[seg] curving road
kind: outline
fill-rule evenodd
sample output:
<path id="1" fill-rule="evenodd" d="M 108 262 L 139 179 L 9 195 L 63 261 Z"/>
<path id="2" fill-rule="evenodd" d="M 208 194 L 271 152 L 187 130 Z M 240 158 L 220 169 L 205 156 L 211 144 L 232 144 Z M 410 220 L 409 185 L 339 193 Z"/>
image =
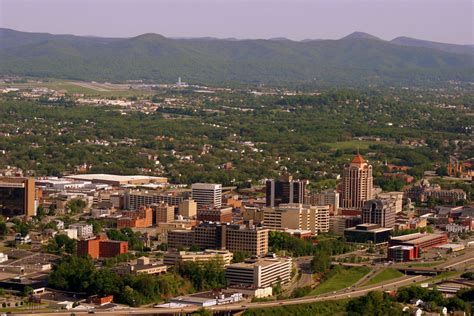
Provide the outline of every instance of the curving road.
<path id="1" fill-rule="evenodd" d="M 314 296 L 302 297 L 300 298 L 266 302 L 244 303 L 224 305 L 214 306 L 207 308 L 211 311 L 221 312 L 230 311 L 237 311 L 252 308 L 266 308 L 284 305 L 292 305 L 310 303 L 322 301 L 343 299 L 357 297 L 365 295 L 371 291 L 379 290 L 383 291 L 394 290 L 400 287 L 430 279 L 430 277 L 419 275 L 417 276 L 406 276 L 402 279 L 398 279 L 356 289 L 344 289 L 340 291 Z M 105 311 L 95 310 L 95 314 L 108 315 L 131 315 L 160 314 L 170 314 L 191 313 L 196 311 L 200 308 L 196 306 L 192 306 L 179 309 L 173 308 L 133 308 L 121 310 L 109 310 Z M 474 260 L 471 250 L 466 256 L 460 256 L 439 266 L 445 268 L 451 268 Z M 66 312 L 36 313 L 34 315 L 49 315 L 70 316 L 72 311 Z M 77 315 L 85 314 L 88 312 L 74 311 L 72 312 Z M 16 314 L 14 315 L 32 315 L 31 313 Z"/>

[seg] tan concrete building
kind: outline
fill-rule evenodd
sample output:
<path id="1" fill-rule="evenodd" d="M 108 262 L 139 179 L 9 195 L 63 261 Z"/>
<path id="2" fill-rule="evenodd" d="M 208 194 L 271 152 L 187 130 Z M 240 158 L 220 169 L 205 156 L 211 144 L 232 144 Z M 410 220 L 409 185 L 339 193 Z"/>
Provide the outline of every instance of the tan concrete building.
<path id="1" fill-rule="evenodd" d="M 186 199 L 188 200 L 183 200 L 179 205 L 179 215 L 180 215 L 186 218 L 195 218 L 197 215 L 197 204 L 194 200 L 190 199 Z"/>
<path id="2" fill-rule="evenodd" d="M 170 223 L 158 223 L 156 227 L 156 234 L 159 242 L 162 243 L 168 243 L 168 235 L 169 231 L 174 230 L 192 230 L 190 229 L 198 224 L 195 220 L 176 220 Z"/>
<path id="3" fill-rule="evenodd" d="M 373 186 L 372 166 L 365 161 L 360 154 L 357 154 L 349 165 L 344 170 L 340 190 L 341 188 L 341 208 L 353 208 L 360 209 L 366 201 L 372 199 L 374 195 Z"/>
<path id="4" fill-rule="evenodd" d="M 174 214 L 174 206 L 168 205 L 167 203 L 161 202 L 163 203 L 149 205 L 152 210 L 153 214 L 153 224 L 165 223 L 169 223 L 173 222 L 175 217 Z"/>
<path id="5" fill-rule="evenodd" d="M 339 192 L 335 190 L 328 190 L 320 192 L 309 194 L 306 198 L 305 204 L 307 204 L 321 206 L 329 205 L 332 212 L 332 213 L 336 213 L 339 208 L 340 196 Z"/>
<path id="6" fill-rule="evenodd" d="M 234 225 L 229 225 L 226 230 L 226 240 L 225 244 L 227 249 L 234 252 L 239 251 L 247 252 L 253 255 L 258 256 L 262 256 L 268 253 L 268 238 L 269 230 L 260 228 L 253 227 L 249 227 Z"/>
<path id="7" fill-rule="evenodd" d="M 382 199 L 389 199 L 393 200 L 395 211 L 395 213 L 399 213 L 403 211 L 403 192 L 397 192 L 393 191 L 395 192 L 387 192 L 379 193 L 377 196 L 377 198 Z"/>
<path id="8" fill-rule="evenodd" d="M 243 220 L 248 221 L 252 221 L 256 224 L 263 222 L 263 217 L 264 213 L 262 208 L 253 206 L 245 205 L 246 204 L 242 205 L 241 210 Z"/>
<path id="9" fill-rule="evenodd" d="M 163 274 L 167 272 L 167 266 L 163 264 L 156 263 L 152 263 L 148 257 L 141 257 L 136 260 L 136 264 L 132 263 L 125 265 L 119 266 L 113 269 L 113 271 L 120 275 L 129 274 L 139 275 L 140 274 L 147 274 L 151 275 L 158 274 Z"/>
<path id="10" fill-rule="evenodd" d="M 329 206 L 319 206 L 299 204 L 281 204 L 275 208 L 264 208 L 264 213 L 263 226 L 272 229 L 282 229 L 286 228 L 300 230 L 309 230 L 314 234 L 329 232 Z"/>
<path id="11" fill-rule="evenodd" d="M 230 264 L 233 258 L 233 254 L 226 250 L 215 250 L 209 249 L 199 252 L 174 251 L 165 253 L 163 260 L 165 265 L 175 265 L 181 262 L 193 261 L 194 262 L 206 262 L 213 259 L 220 258 L 225 266 L 226 265 Z"/>
<path id="12" fill-rule="evenodd" d="M 231 286 L 235 285 L 242 286 L 251 286 L 257 288 L 267 287 L 280 282 L 284 283 L 289 281 L 291 277 L 292 266 L 292 262 L 291 258 L 264 258 L 256 260 L 248 260 L 242 263 L 237 263 L 228 265 L 225 272 L 226 278 Z"/>

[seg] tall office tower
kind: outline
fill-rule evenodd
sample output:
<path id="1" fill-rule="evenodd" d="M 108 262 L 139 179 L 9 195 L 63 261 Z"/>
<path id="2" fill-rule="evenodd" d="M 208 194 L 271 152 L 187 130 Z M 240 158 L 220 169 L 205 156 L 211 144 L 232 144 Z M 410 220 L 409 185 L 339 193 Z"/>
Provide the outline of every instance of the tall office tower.
<path id="1" fill-rule="evenodd" d="M 179 205 L 179 215 L 180 215 L 186 218 L 195 218 L 197 214 L 197 204 L 194 200 L 190 199 L 186 199 L 188 200 L 183 200 Z"/>
<path id="2" fill-rule="evenodd" d="M 29 216 L 36 216 L 35 193 L 35 182 L 34 178 L 18 177 L 0 177 L 0 214 L 6 216 L 24 215 Z"/>
<path id="3" fill-rule="evenodd" d="M 266 206 L 271 207 L 277 206 L 281 204 L 296 203 L 304 203 L 306 186 L 309 182 L 306 180 L 293 180 L 292 176 L 287 174 L 283 174 L 279 180 L 268 180 L 266 183 Z"/>
<path id="4" fill-rule="evenodd" d="M 390 228 L 394 227 L 395 223 L 396 203 L 395 199 L 374 199 L 365 202 L 362 208 L 362 223 L 378 224 L 382 227 L 386 228 Z"/>
<path id="5" fill-rule="evenodd" d="M 192 198 L 197 204 L 198 208 L 221 208 L 222 204 L 222 184 L 196 183 L 191 186 L 192 192 Z"/>
<path id="6" fill-rule="evenodd" d="M 341 208 L 356 208 L 360 209 L 364 204 L 367 201 L 373 198 L 373 187 L 372 166 L 365 161 L 360 154 L 357 154 L 349 165 L 344 169 L 341 186 Z"/>
<path id="7" fill-rule="evenodd" d="M 165 203 L 161 203 L 157 204 L 153 204 L 149 206 L 152 210 L 153 214 L 153 224 L 164 223 L 170 223 L 174 221 L 174 207 Z"/>

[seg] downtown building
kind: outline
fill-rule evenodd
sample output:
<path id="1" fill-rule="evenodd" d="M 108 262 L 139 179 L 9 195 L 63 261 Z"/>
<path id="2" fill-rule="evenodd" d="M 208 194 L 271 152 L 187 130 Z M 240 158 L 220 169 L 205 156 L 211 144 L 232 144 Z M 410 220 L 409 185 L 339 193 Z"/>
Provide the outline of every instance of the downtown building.
<path id="1" fill-rule="evenodd" d="M 263 209 L 263 226 L 270 229 L 276 229 L 278 230 L 283 229 L 306 230 L 310 231 L 314 235 L 321 233 L 325 233 L 329 231 L 329 206 L 319 206 L 299 204 L 281 204 L 277 207 L 271 208 L 268 207 Z"/>
<path id="2" fill-rule="evenodd" d="M 220 184 L 200 183 L 196 183 L 191 186 L 192 194 L 191 192 L 192 198 L 197 204 L 197 208 L 200 209 L 221 208 L 222 204 L 222 185 Z"/>
<path id="3" fill-rule="evenodd" d="M 124 194 L 124 209 L 131 210 L 136 210 L 142 207 L 148 207 L 153 204 L 157 204 L 166 203 L 171 206 L 178 207 L 181 202 L 185 200 L 184 196 L 164 192 L 160 191 L 152 191 L 130 190 L 126 190 Z"/>
<path id="4" fill-rule="evenodd" d="M 31 216 L 36 216 L 36 199 L 35 182 L 34 178 L 26 177 L 0 177 L 0 214 L 7 217 L 20 215 Z"/>
<path id="5" fill-rule="evenodd" d="M 331 213 L 336 213 L 339 208 L 340 198 L 340 193 L 335 190 L 326 190 L 321 192 L 309 194 L 306 198 L 305 200 L 305 204 L 315 205 L 318 206 L 322 206 L 329 205 Z"/>
<path id="6" fill-rule="evenodd" d="M 124 241 L 108 240 L 105 235 L 100 235 L 95 238 L 96 239 L 80 240 L 77 243 L 77 256 L 89 256 L 93 259 L 114 257 L 120 254 L 128 253 L 128 242 Z"/>
<path id="7" fill-rule="evenodd" d="M 392 228 L 395 226 L 396 202 L 392 199 L 373 199 L 365 202 L 362 208 L 362 223 L 377 224 L 381 227 L 388 228 Z"/>
<path id="8" fill-rule="evenodd" d="M 168 247 L 176 249 L 183 247 L 188 248 L 194 245 L 202 249 L 225 249 L 232 252 L 239 251 L 247 252 L 256 256 L 264 256 L 268 251 L 268 237 L 269 229 L 255 227 L 251 225 L 236 225 L 221 223 L 211 223 L 205 222 L 188 230 L 172 230 L 168 232 Z"/>
<path id="9" fill-rule="evenodd" d="M 273 207 L 277 206 L 281 204 L 296 203 L 305 203 L 306 193 L 307 180 L 293 180 L 292 176 L 287 174 L 283 174 L 279 180 L 266 180 L 266 207 Z"/>
<path id="10" fill-rule="evenodd" d="M 341 200 L 340 207 L 350 209 L 361 209 L 365 202 L 372 199 L 374 195 L 373 185 L 372 166 L 367 163 L 360 154 L 357 154 L 349 165 L 344 170 L 342 180 L 340 187 L 341 194 L 340 196 Z"/>
<path id="11" fill-rule="evenodd" d="M 288 282 L 291 278 L 292 264 L 292 258 L 269 258 L 265 257 L 265 258 L 250 260 L 240 263 L 236 263 L 228 265 L 225 270 L 225 276 L 228 281 L 230 286 L 240 286 L 254 288 L 263 288 L 271 286 L 279 282 L 284 283 Z"/>

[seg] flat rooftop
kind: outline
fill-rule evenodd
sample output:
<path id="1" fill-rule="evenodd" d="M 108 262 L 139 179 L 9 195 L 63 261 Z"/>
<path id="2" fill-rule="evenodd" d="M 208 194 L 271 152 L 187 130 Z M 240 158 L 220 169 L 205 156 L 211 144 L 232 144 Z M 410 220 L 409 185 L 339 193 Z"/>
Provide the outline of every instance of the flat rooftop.
<path id="1" fill-rule="evenodd" d="M 348 228 L 344 230 L 346 231 L 350 231 L 365 232 L 376 233 L 381 232 L 390 231 L 393 229 L 389 228 L 385 228 L 381 227 L 373 229 L 366 230 L 364 229 L 358 229 L 355 227 L 351 227 L 353 228 Z"/>
<path id="2" fill-rule="evenodd" d="M 414 244 L 419 244 L 424 242 L 429 241 L 433 239 L 438 238 L 443 236 L 443 234 L 421 234 L 422 236 L 415 238 L 403 240 L 401 240 L 407 243 Z"/>
<path id="3" fill-rule="evenodd" d="M 257 260 L 254 262 L 247 262 L 235 263 L 228 266 L 230 268 L 237 268 L 252 269 L 257 266 L 264 267 L 270 266 L 275 264 L 278 263 L 286 262 L 288 260 L 284 258 L 273 259 L 269 258 Z"/>
<path id="4" fill-rule="evenodd" d="M 406 241 L 416 239 L 425 235 L 421 233 L 412 233 L 414 234 L 409 234 L 400 236 L 392 237 L 391 240 L 404 241 Z"/>
<path id="5" fill-rule="evenodd" d="M 79 175 L 73 175 L 65 176 L 65 178 L 80 180 L 100 182 L 100 181 L 109 182 L 117 182 L 121 184 L 133 184 L 137 182 L 148 183 L 153 183 L 158 182 L 162 183 L 167 182 L 167 177 L 159 177 L 140 175 L 123 175 L 101 174 L 81 174 Z"/>

